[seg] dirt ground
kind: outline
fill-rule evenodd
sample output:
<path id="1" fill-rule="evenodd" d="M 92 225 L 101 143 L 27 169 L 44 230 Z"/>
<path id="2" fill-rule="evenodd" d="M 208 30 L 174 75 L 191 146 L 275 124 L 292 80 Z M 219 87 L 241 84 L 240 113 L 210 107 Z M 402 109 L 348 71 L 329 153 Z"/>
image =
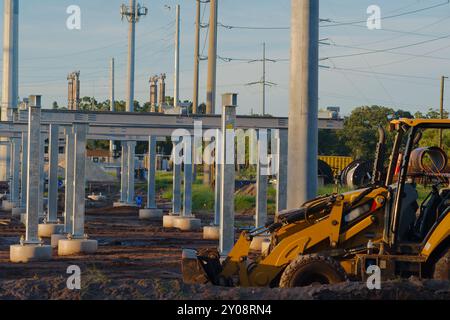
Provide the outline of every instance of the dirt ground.
<path id="1" fill-rule="evenodd" d="M 203 240 L 201 232 L 182 232 L 175 230 L 163 230 L 161 221 L 139 221 L 136 209 L 120 209 L 104 208 L 88 210 L 86 217 L 86 231 L 91 238 L 99 241 L 99 250 L 95 255 L 87 256 L 60 257 L 54 252 L 53 260 L 46 262 L 36 262 L 25 264 L 13 264 L 9 262 L 9 245 L 19 243 L 19 238 L 25 231 L 23 225 L 17 221 L 10 221 L 10 213 L 0 211 L 0 299 L 197 299 L 222 299 L 226 300 L 243 299 L 450 299 L 450 286 L 448 282 L 407 280 L 383 283 L 382 290 L 369 291 L 362 283 L 345 283 L 337 285 L 290 289 L 266 289 L 222 288 L 209 285 L 194 286 L 182 284 L 181 277 L 180 257 L 182 248 L 217 247 L 217 242 Z M 69 265 L 78 265 L 81 269 L 82 289 L 73 291 L 66 288 L 67 275 L 66 271 Z M 238 217 L 241 223 L 250 222 L 252 217 Z M 200 215 L 204 224 L 210 222 L 211 217 Z M 167 210 L 170 204 L 163 204 Z"/>

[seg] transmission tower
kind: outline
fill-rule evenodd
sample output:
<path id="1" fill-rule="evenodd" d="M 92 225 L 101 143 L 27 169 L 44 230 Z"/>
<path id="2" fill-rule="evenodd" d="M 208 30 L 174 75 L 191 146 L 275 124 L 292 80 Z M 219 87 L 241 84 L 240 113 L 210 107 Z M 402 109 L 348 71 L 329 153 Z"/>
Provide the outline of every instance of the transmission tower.
<path id="1" fill-rule="evenodd" d="M 262 66 L 263 70 L 262 78 L 260 81 L 248 83 L 245 85 L 249 86 L 256 85 L 261 85 L 262 87 L 262 116 L 266 115 L 266 88 L 267 86 L 271 87 L 276 85 L 275 83 L 267 81 L 266 78 L 266 62 L 271 62 L 275 63 L 276 61 L 275 60 L 267 59 L 266 56 L 266 46 L 264 42 L 263 44 L 263 57 L 264 58 L 255 60 L 249 61 L 249 63 L 260 62 L 262 62 Z"/>

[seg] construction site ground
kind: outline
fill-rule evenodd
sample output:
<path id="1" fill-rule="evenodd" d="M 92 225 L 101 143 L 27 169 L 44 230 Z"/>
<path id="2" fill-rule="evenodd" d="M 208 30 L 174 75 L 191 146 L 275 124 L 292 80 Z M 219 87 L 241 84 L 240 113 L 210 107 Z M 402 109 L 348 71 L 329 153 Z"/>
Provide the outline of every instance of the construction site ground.
<path id="1" fill-rule="evenodd" d="M 20 221 L 11 220 L 9 212 L 0 212 L 0 299 L 197 299 L 222 299 L 226 300 L 243 299 L 405 299 L 450 299 L 450 286 L 448 282 L 412 279 L 383 282 L 381 290 L 369 290 L 365 283 L 349 282 L 331 286 L 320 286 L 290 289 L 268 288 L 226 288 L 209 285 L 186 285 L 182 282 L 180 261 L 182 248 L 214 247 L 219 244 L 215 241 L 202 240 L 202 232 L 182 232 L 175 229 L 163 229 L 160 221 L 139 221 L 137 208 L 90 208 L 86 215 L 86 232 L 91 238 L 99 241 L 99 249 L 97 254 L 86 256 L 58 257 L 55 249 L 53 260 L 45 262 L 35 262 L 24 264 L 13 264 L 9 262 L 9 245 L 18 243 L 25 230 Z M 72 265 L 78 265 L 81 270 L 81 290 L 69 290 L 66 284 L 68 276 L 67 268 Z M 252 223 L 253 216 L 241 215 L 237 217 L 238 223 L 243 225 Z M 204 224 L 208 224 L 212 218 L 212 214 L 198 214 Z M 161 204 L 167 212 L 170 207 L 169 203 Z"/>

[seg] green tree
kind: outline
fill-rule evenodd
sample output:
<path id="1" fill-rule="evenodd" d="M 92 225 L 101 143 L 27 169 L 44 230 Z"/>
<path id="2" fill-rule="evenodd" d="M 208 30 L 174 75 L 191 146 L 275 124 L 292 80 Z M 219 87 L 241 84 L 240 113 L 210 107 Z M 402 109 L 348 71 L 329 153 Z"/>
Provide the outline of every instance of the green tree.
<path id="1" fill-rule="evenodd" d="M 373 160 L 375 155 L 375 151 L 378 140 L 378 126 L 381 125 L 385 128 L 389 125 L 389 120 L 396 117 L 395 111 L 391 108 L 384 107 L 374 105 L 376 106 L 363 106 L 355 108 L 348 117 L 344 118 L 344 129 L 338 132 L 340 139 L 350 151 L 351 156 L 356 159 Z M 393 135 L 387 131 L 387 140 L 388 148 L 391 144 Z"/>

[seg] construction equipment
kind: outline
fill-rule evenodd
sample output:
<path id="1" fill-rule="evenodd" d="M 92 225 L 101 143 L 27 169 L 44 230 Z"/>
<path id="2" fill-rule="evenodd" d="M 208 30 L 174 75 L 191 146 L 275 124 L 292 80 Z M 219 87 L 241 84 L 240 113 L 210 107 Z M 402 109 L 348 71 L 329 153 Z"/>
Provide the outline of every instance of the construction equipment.
<path id="1" fill-rule="evenodd" d="M 262 228 L 243 231 L 228 256 L 221 257 L 216 249 L 183 250 L 182 262 L 183 278 L 186 283 L 203 283 L 210 282 L 215 285 L 255 287 L 259 286 L 282 287 L 292 287 L 316 284 L 331 284 L 347 280 L 366 280 L 374 266 L 378 266 L 383 280 L 414 275 L 424 278 L 449 279 L 450 251 L 450 187 L 441 188 L 438 182 L 420 206 L 417 202 L 418 195 L 413 177 L 408 175 L 411 153 L 420 139 L 422 131 L 430 129 L 450 129 L 450 120 L 425 120 L 401 119 L 390 122 L 390 130 L 396 133 L 387 170 L 384 165 L 385 131 L 380 129 L 380 140 L 377 146 L 376 158 L 371 183 L 361 189 L 345 193 L 322 196 L 304 203 L 299 209 L 280 212 L 274 221 Z M 253 238 L 265 234 L 270 235 L 270 246 L 261 254 L 252 254 L 249 249 Z M 442 173 L 433 171 L 436 180 L 443 179 Z"/>

